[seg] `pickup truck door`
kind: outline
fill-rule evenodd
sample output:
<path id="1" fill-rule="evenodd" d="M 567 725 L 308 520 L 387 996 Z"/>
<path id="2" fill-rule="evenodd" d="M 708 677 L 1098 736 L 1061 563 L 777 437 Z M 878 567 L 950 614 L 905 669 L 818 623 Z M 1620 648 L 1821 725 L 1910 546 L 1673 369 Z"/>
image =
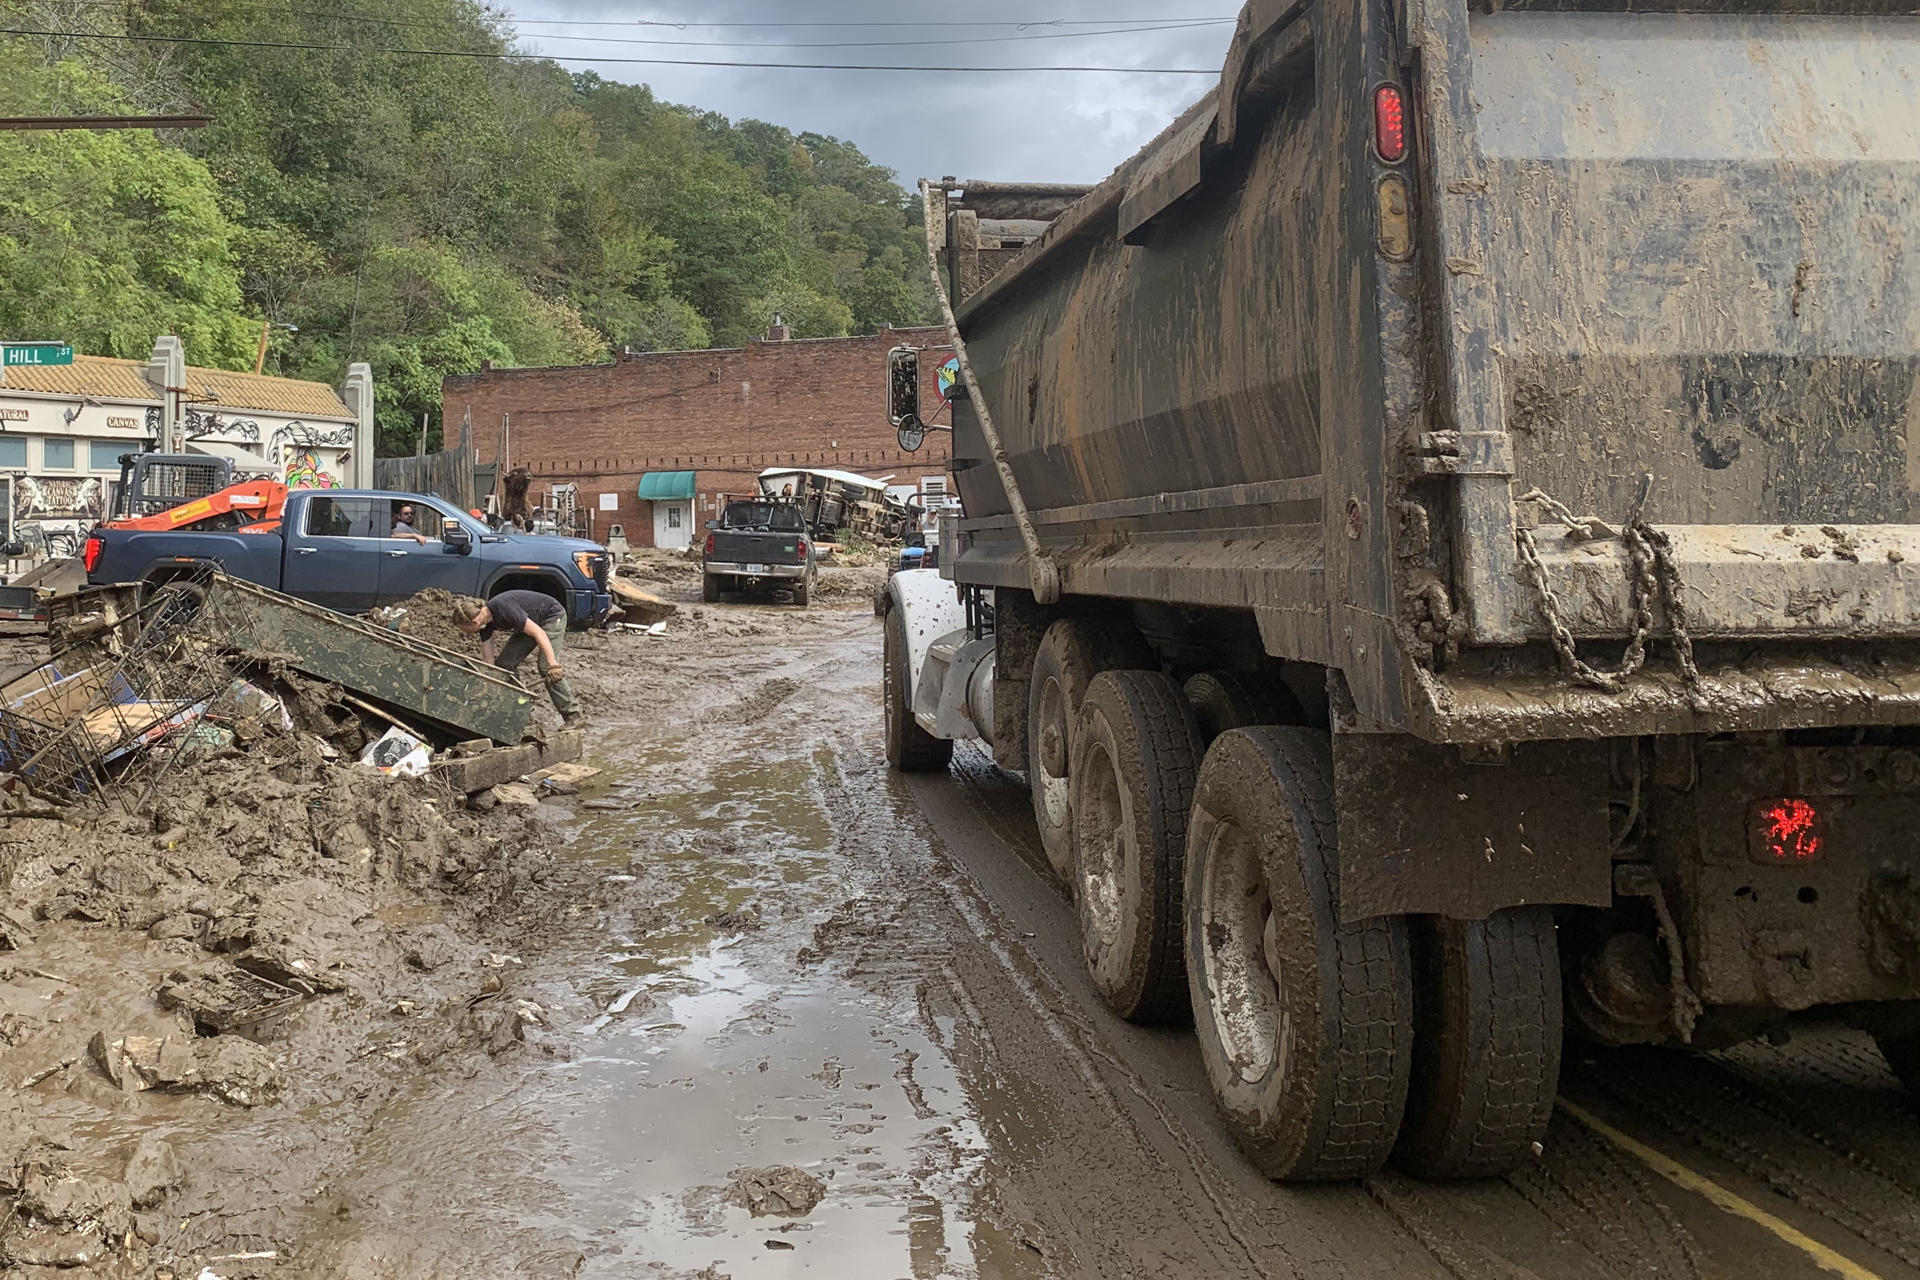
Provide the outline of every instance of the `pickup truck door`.
<path id="1" fill-rule="evenodd" d="M 379 504 L 390 509 L 386 528 L 391 531 L 394 515 L 404 506 L 414 510 L 414 527 L 431 541 L 423 545 L 410 539 L 389 539 L 382 550 L 378 586 L 379 602 L 384 605 L 401 601 L 430 586 L 471 597 L 479 593 L 481 565 L 477 550 L 486 528 L 434 503 L 416 499 L 392 499 Z M 464 553 L 441 541 L 446 524 L 463 524 L 473 537 Z"/>
<path id="2" fill-rule="evenodd" d="M 383 554 L 393 544 L 385 537 L 389 524 L 378 523 L 387 518 L 386 501 L 364 496 L 333 497 L 315 492 L 298 503 L 283 527 L 285 545 L 281 589 L 290 594 L 342 612 L 361 612 L 374 606 Z"/>

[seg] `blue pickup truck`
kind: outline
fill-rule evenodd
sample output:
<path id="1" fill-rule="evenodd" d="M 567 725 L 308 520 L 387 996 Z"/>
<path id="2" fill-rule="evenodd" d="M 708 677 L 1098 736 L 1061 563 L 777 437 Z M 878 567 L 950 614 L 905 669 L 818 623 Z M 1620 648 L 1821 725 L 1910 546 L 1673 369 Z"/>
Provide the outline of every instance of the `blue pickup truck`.
<path id="1" fill-rule="evenodd" d="M 392 491 L 296 490 L 287 495 L 279 532 L 255 533 L 232 531 L 153 531 L 100 526 L 89 535 L 82 556 L 89 584 L 138 583 L 156 587 L 212 562 L 227 573 L 342 612 L 356 613 L 403 600 L 428 587 L 485 598 L 507 589 L 528 588 L 550 594 L 565 605 L 572 625 L 598 624 L 611 609 L 609 554 L 600 545 L 584 540 L 490 531 L 481 521 L 435 498 Z M 414 511 L 413 527 L 429 541 L 390 536 L 399 511 L 406 506 Z"/>

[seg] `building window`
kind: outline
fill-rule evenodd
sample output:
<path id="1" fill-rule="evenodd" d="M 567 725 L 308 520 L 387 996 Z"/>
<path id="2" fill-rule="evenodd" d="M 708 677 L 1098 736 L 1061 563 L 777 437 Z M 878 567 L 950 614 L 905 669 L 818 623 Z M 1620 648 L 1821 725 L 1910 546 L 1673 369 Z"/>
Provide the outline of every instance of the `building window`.
<path id="1" fill-rule="evenodd" d="M 27 440 L 21 436 L 0 436 L 0 467 L 25 469 L 27 465 Z"/>
<path id="2" fill-rule="evenodd" d="M 120 458 L 123 453 L 134 451 L 130 444 L 114 441 L 92 441 L 89 447 L 90 470 L 117 472 L 120 466 Z"/>
<path id="3" fill-rule="evenodd" d="M 75 450 L 73 441 L 69 439 L 48 439 L 43 442 L 43 466 L 49 470 L 70 470 L 74 468 Z"/>
<path id="4" fill-rule="evenodd" d="M 682 512 L 678 506 L 669 506 L 667 513 L 667 520 L 668 528 L 675 529 L 682 527 Z"/>

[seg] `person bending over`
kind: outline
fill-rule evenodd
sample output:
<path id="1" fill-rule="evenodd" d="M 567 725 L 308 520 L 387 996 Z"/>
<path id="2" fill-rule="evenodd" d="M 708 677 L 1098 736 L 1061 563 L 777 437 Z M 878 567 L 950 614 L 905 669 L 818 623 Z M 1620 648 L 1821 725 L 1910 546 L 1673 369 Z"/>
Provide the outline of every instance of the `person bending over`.
<path id="1" fill-rule="evenodd" d="M 502 592 L 482 604 L 463 598 L 454 607 L 454 623 L 465 634 L 481 634 L 483 660 L 514 674 L 530 654 L 534 655 L 553 704 L 567 725 L 585 720 L 580 704 L 568 685 L 558 651 L 564 646 L 566 615 L 563 606 L 551 596 L 532 590 L 519 589 Z M 505 638 L 496 651 L 495 633 L 505 633 Z"/>

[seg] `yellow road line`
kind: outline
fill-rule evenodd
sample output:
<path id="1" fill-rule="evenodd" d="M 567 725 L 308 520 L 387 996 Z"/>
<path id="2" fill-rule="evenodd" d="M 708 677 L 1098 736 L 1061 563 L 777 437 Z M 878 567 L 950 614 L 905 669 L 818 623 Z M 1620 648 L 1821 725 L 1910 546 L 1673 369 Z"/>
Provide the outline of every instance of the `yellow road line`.
<path id="1" fill-rule="evenodd" d="M 1878 1275 L 1815 1240 L 1746 1199 L 1616 1129 L 1578 1105 L 1561 1098 L 1556 1100 L 1559 1108 L 1603 1138 L 1633 1156 L 1676 1185 L 1699 1194 L 1723 1210 L 1747 1220 L 1767 1230 L 1786 1243 L 1802 1251 L 1821 1268 L 1852 1280 L 1882 1280 Z"/>

